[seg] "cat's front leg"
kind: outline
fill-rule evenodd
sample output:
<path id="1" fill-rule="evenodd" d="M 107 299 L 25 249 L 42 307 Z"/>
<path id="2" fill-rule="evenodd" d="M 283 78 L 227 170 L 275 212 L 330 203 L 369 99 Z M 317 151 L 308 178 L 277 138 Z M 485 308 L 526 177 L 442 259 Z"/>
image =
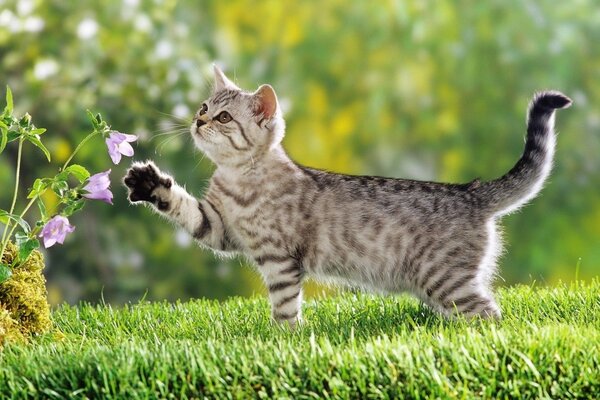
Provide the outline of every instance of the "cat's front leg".
<path id="1" fill-rule="evenodd" d="M 123 181 L 129 189 L 129 199 L 132 203 L 141 202 L 147 202 L 153 205 L 160 211 L 167 211 L 171 206 L 173 198 L 173 193 L 172 189 L 174 181 L 171 177 L 160 172 L 156 166 L 151 162 L 145 163 L 134 163 L 127 173 Z"/>
<path id="2" fill-rule="evenodd" d="M 291 327 L 295 327 L 301 320 L 302 288 L 303 272 L 297 261 L 293 258 L 274 256 L 265 256 L 256 258 L 259 268 L 269 292 L 269 297 L 271 305 L 272 318 L 279 323 L 288 323 Z"/>
<path id="3" fill-rule="evenodd" d="M 216 250 L 231 252 L 237 251 L 236 247 L 226 234 L 226 230 L 221 215 L 214 205 L 209 200 L 199 200 L 191 195 L 183 188 L 175 183 L 172 177 L 162 172 L 151 162 L 144 163 L 134 163 L 127 173 L 123 181 L 129 189 L 129 199 L 132 203 L 137 204 L 145 202 L 152 205 L 158 212 L 177 223 L 190 233 L 193 237 L 206 246 Z"/>

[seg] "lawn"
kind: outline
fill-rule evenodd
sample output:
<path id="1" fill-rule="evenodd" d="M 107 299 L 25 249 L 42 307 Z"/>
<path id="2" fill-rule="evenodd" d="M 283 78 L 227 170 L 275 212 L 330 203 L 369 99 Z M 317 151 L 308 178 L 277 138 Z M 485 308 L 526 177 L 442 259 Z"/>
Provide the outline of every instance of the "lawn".
<path id="1" fill-rule="evenodd" d="M 304 306 L 305 324 L 293 332 L 273 325 L 268 318 L 268 304 L 265 298 L 234 298 L 223 303 L 205 300 L 176 303 L 140 303 L 121 308 L 85 305 L 60 307 L 52 314 L 58 332 L 35 338 L 29 345 L 8 345 L 0 352 L 0 398 L 22 398 L 35 395 L 45 398 L 295 398 L 540 398 L 594 398 L 600 394 L 600 279 L 591 283 L 547 288 L 521 286 L 499 290 L 499 299 L 505 316 L 501 322 L 485 321 L 444 320 L 413 299 L 405 296 L 389 297 L 349 293 L 330 298 L 307 301 Z"/>

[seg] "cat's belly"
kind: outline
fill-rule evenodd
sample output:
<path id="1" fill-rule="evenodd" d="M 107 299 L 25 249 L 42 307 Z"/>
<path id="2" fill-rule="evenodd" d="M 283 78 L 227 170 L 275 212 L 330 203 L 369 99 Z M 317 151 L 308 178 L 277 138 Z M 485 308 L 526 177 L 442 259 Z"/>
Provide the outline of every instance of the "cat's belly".
<path id="1" fill-rule="evenodd" d="M 408 291 L 412 291 L 412 286 L 409 280 L 402 274 L 401 267 L 401 262 L 394 259 L 388 260 L 376 265 L 367 262 L 363 259 L 354 258 L 350 255 L 341 260 L 335 261 L 329 260 L 318 266 L 311 268 L 307 268 L 308 274 L 316 279 L 316 280 L 330 284 L 347 286 L 360 288 L 372 291 L 394 293 Z"/>

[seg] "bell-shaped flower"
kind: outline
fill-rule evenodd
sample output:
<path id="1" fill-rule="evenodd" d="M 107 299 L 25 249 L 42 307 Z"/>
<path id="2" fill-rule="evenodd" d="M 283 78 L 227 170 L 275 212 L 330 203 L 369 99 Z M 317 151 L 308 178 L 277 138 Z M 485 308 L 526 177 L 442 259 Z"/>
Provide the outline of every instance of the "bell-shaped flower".
<path id="1" fill-rule="evenodd" d="M 112 205 L 113 193 L 109 190 L 110 182 L 109 175 L 112 170 L 107 170 L 107 171 L 95 174 L 90 177 L 87 184 L 83 188 L 87 193 L 83 194 L 83 197 L 90 199 L 94 199 L 102 201 Z"/>
<path id="2" fill-rule="evenodd" d="M 111 131 L 108 138 L 106 140 L 107 145 L 109 154 L 114 164 L 118 164 L 120 162 L 122 155 L 128 156 L 129 157 L 133 156 L 134 152 L 133 148 L 130 143 L 137 140 L 137 136 L 135 135 L 124 134 L 116 131 Z"/>
<path id="3" fill-rule="evenodd" d="M 67 234 L 68 234 L 74 231 L 75 227 L 69 224 L 68 218 L 58 215 L 48 221 L 45 226 L 44 226 L 40 235 L 43 239 L 44 245 L 46 249 L 52 246 L 56 243 L 63 244 Z"/>

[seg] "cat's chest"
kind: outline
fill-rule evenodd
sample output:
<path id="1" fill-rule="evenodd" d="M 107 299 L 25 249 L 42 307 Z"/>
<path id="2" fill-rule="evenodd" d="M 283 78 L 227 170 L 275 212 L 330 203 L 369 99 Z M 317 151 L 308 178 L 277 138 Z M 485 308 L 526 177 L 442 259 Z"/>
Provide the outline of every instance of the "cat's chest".
<path id="1" fill-rule="evenodd" d="M 288 251 L 297 247 L 300 236 L 297 232 L 304 232 L 306 225 L 312 217 L 306 205 L 312 204 L 315 199 L 314 192 L 298 174 L 293 171 L 289 171 L 284 168 L 275 168 L 268 172 L 260 174 L 253 178 L 241 176 L 226 176 L 216 173 L 211 181 L 210 188 L 208 195 L 214 196 L 222 207 L 224 223 L 229 234 L 240 246 L 246 254 L 252 257 L 269 252 L 273 254 Z"/>
<path id="2" fill-rule="evenodd" d="M 282 226 L 285 222 L 280 208 L 271 199 L 259 199 L 252 206 L 240 207 L 230 203 L 227 206 L 227 221 L 230 228 L 238 234 L 240 238 L 250 239 L 258 235 L 271 234 L 280 230 Z"/>

